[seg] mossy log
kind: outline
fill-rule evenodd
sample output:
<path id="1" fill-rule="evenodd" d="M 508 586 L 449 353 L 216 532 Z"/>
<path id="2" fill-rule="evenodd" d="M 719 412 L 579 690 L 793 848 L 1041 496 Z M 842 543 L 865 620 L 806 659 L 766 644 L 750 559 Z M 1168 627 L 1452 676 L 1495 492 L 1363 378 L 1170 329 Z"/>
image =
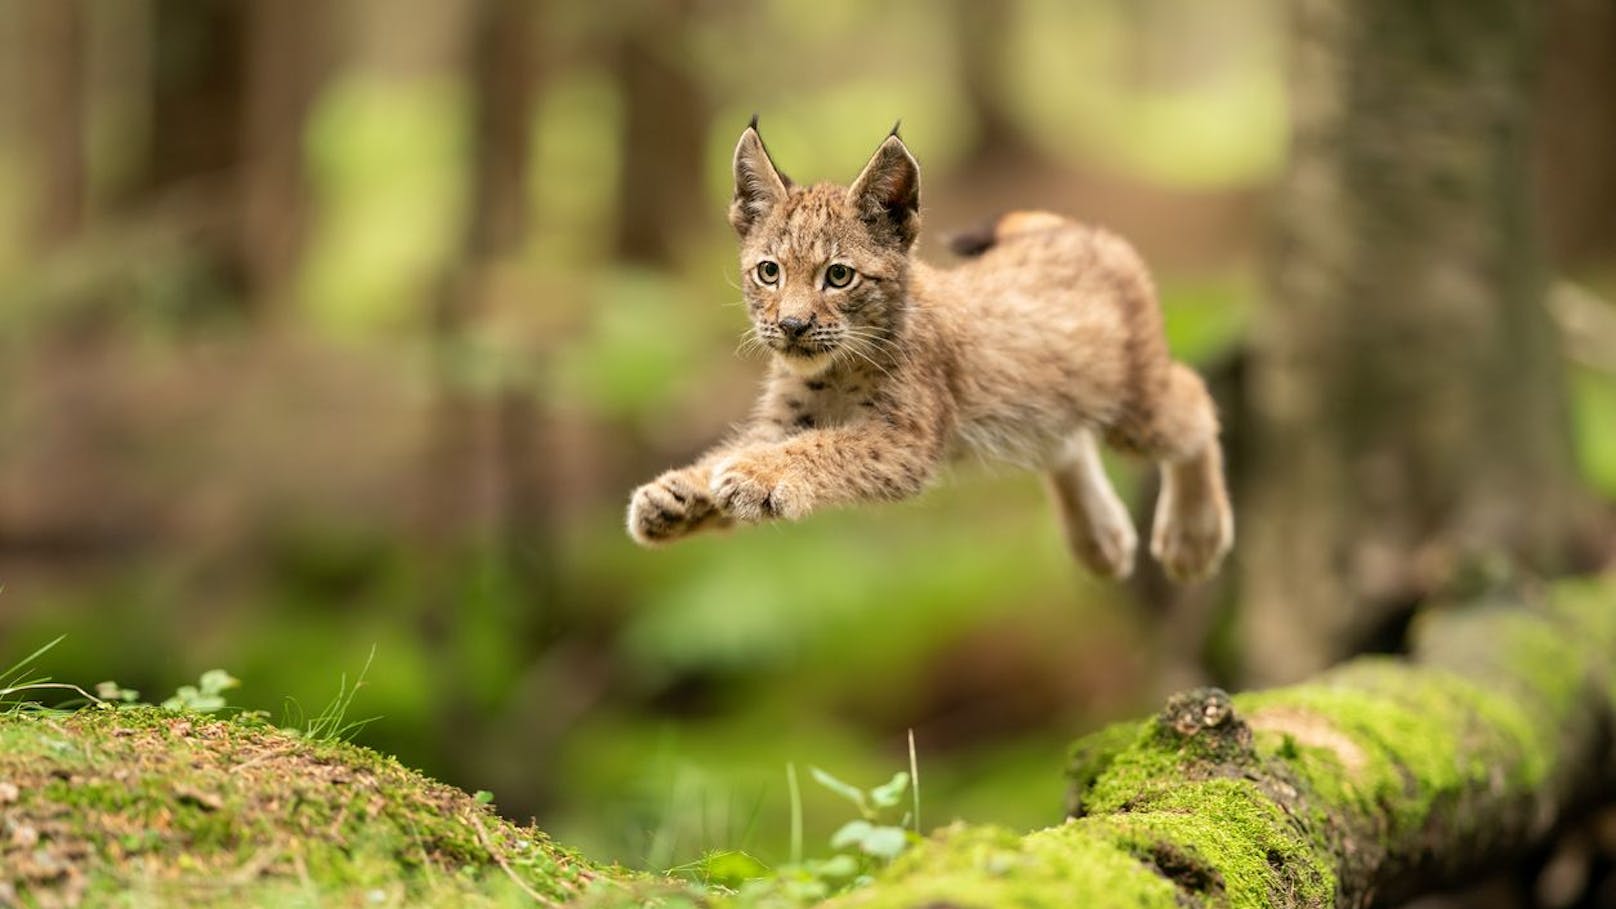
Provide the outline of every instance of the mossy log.
<path id="1" fill-rule="evenodd" d="M 1516 602 L 1428 612 L 1416 626 L 1414 651 L 1406 658 L 1372 657 L 1353 661 L 1297 686 L 1229 697 L 1211 688 L 1176 697 L 1155 719 L 1112 727 L 1077 743 L 1072 761 L 1070 819 L 1063 825 L 1026 835 L 963 826 L 947 829 L 902 858 L 876 883 L 834 901 L 837 907 L 1222 907 L 1360 907 L 1391 904 L 1523 853 L 1616 785 L 1611 718 L 1616 715 L 1616 607 L 1608 582 L 1564 585 L 1534 604 Z"/>
<path id="2" fill-rule="evenodd" d="M 1616 607 L 1610 580 L 1562 586 L 1540 600 L 1428 612 L 1418 624 L 1411 656 L 1358 659 L 1303 685 L 1235 696 L 1207 689 L 1176 697 L 1153 719 L 1113 726 L 1079 742 L 1073 751 L 1070 820 L 1024 836 L 992 827 L 952 825 L 906 853 L 871 883 L 829 901 L 837 909 L 951 907 L 1359 907 L 1389 904 L 1525 851 L 1615 789 Z M 247 717 L 225 721 L 144 708 L 0 715 L 0 905 L 94 905 L 140 893 L 168 905 L 538 905 L 795 907 L 801 902 L 765 880 L 736 895 L 590 864 L 529 829 L 502 822 L 477 800 L 359 747 L 298 737 Z"/>

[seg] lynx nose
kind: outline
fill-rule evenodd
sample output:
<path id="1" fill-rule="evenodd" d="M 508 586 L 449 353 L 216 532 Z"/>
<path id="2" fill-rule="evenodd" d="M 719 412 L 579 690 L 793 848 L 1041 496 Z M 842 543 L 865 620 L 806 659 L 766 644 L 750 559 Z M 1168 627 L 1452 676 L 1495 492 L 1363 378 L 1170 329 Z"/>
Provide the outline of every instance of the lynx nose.
<path id="1" fill-rule="evenodd" d="M 794 341 L 800 339 L 810 326 L 810 321 L 793 316 L 783 318 L 778 321 L 778 326 L 787 338 Z"/>

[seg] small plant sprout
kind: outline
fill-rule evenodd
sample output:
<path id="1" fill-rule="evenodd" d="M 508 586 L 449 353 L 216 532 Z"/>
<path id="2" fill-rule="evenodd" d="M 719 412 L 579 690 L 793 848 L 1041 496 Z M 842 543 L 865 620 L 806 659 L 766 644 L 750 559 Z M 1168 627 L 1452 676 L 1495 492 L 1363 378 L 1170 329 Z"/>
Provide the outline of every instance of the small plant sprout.
<path id="1" fill-rule="evenodd" d="M 138 702 L 140 696 L 139 691 L 122 687 L 116 681 L 108 680 L 97 684 L 95 689 L 96 697 L 105 702 L 112 703 L 133 704 Z"/>
<path id="2" fill-rule="evenodd" d="M 920 785 L 916 745 L 914 732 L 911 727 L 908 731 L 908 746 L 913 803 L 912 818 L 912 829 L 917 836 L 923 836 L 920 821 Z"/>
<path id="3" fill-rule="evenodd" d="M 365 662 L 350 686 L 347 673 L 340 675 L 338 692 L 316 716 L 309 718 L 297 701 L 288 696 L 281 724 L 283 728 L 301 732 L 306 738 L 316 741 L 348 741 L 368 724 L 379 718 L 369 717 L 359 720 L 348 720 L 348 713 L 359 690 L 366 684 L 365 679 L 375 659 L 377 648 L 373 643 Z"/>
<path id="4" fill-rule="evenodd" d="M 319 740 L 346 741 L 376 718 L 372 717 L 355 721 L 348 720 L 348 712 L 359 689 L 365 685 L 365 679 L 374 661 L 377 647 L 373 644 L 363 666 L 350 687 L 347 675 L 343 674 L 339 682 L 339 691 L 333 699 L 310 724 L 304 733 L 309 739 Z"/>
<path id="5" fill-rule="evenodd" d="M 31 684 L 35 684 L 48 680 L 42 678 L 28 679 L 29 666 L 38 661 L 40 657 L 58 645 L 66 636 L 62 635 L 45 644 L 0 673 L 0 690 L 10 691 L 19 690 Z"/>
<path id="6" fill-rule="evenodd" d="M 212 713 L 228 706 L 223 692 L 240 685 L 240 680 L 221 669 L 211 669 L 202 674 L 197 685 L 182 685 L 174 695 L 163 701 L 160 706 L 167 710 L 203 713 Z"/>
<path id="7" fill-rule="evenodd" d="M 902 803 L 911 783 L 911 772 L 900 771 L 887 782 L 867 791 L 840 780 L 817 768 L 811 768 L 813 778 L 824 787 L 848 800 L 858 808 L 862 816 L 845 824 L 832 835 L 831 848 L 843 851 L 856 850 L 861 856 L 882 861 L 891 861 L 920 838 L 905 827 L 914 815 L 907 815 L 896 824 L 885 823 L 882 816 Z"/>
<path id="8" fill-rule="evenodd" d="M 45 690 L 69 691 L 82 696 L 86 703 L 97 706 L 105 706 L 104 700 L 76 685 L 54 682 L 47 676 L 30 677 L 30 667 L 42 656 L 62 641 L 66 635 L 61 635 L 44 645 L 0 673 L 0 711 L 14 711 L 39 708 L 38 703 L 24 699 L 18 699 L 18 695 Z"/>
<path id="9" fill-rule="evenodd" d="M 770 906 L 782 895 L 794 904 L 816 902 L 869 882 L 875 872 L 921 839 L 918 834 L 905 828 L 914 815 L 908 813 L 895 825 L 887 817 L 904 802 L 913 780 L 914 757 L 911 753 L 911 771 L 898 773 L 885 783 L 866 791 L 817 768 L 809 768 L 813 780 L 855 806 L 860 816 L 840 826 L 829 841 L 835 854 L 825 859 L 802 858 L 802 805 L 795 764 L 787 763 L 786 772 L 791 814 L 791 862 L 770 872 L 745 853 L 711 853 L 695 865 L 705 882 L 738 890 L 744 903 L 749 897 Z"/>
<path id="10" fill-rule="evenodd" d="M 706 885 L 718 887 L 730 891 L 737 891 L 749 881 L 767 876 L 771 871 L 764 863 L 748 853 L 738 850 L 714 850 L 706 853 L 695 861 L 669 869 L 669 874 L 688 876 Z"/>
<path id="11" fill-rule="evenodd" d="M 794 763 L 787 763 L 787 779 L 790 808 L 791 825 L 790 834 L 790 860 L 793 865 L 801 864 L 803 857 L 803 819 L 800 789 Z"/>
<path id="12" fill-rule="evenodd" d="M 857 807 L 862 815 L 867 818 L 872 815 L 872 810 L 864 790 L 840 780 L 826 772 L 816 767 L 811 767 L 810 772 L 813 779 L 825 788 L 845 798 Z"/>

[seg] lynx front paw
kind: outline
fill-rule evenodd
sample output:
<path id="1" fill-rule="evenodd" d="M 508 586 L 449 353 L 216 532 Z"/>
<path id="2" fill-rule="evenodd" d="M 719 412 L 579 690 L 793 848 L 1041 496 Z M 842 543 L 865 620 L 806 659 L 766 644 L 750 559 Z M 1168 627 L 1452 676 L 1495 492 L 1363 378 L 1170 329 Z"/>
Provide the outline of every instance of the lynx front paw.
<path id="1" fill-rule="evenodd" d="M 773 518 L 798 519 L 808 512 L 811 504 L 805 490 L 789 481 L 784 470 L 760 460 L 732 458 L 717 465 L 713 470 L 710 491 L 717 508 L 723 513 L 739 521 L 751 523 Z"/>
<path id="2" fill-rule="evenodd" d="M 1190 583 L 1203 580 L 1215 574 L 1232 546 L 1234 534 L 1232 512 L 1225 496 L 1209 495 L 1190 500 L 1171 494 L 1169 489 L 1159 501 L 1152 533 L 1151 552 L 1171 579 L 1179 583 Z"/>
<path id="3" fill-rule="evenodd" d="M 628 531 L 634 540 L 643 545 L 652 546 L 685 536 L 717 518 L 713 503 L 707 492 L 688 471 L 670 471 L 655 480 L 636 489 L 631 498 L 627 519 Z"/>

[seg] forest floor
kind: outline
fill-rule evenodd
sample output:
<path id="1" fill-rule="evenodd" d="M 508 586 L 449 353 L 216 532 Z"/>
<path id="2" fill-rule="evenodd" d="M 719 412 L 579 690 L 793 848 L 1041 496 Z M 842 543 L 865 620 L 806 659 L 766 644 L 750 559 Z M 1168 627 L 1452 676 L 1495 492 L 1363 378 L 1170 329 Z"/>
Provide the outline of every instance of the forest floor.
<path id="1" fill-rule="evenodd" d="M 480 906 L 554 904 L 582 894 L 595 883 L 615 876 L 551 842 L 538 830 L 511 824 L 492 813 L 486 793 L 475 796 L 426 778 L 369 749 L 279 729 L 250 715 L 226 720 L 150 707 L 121 707 L 70 713 L 22 710 L 0 715 L 0 906 L 157 905 L 217 906 Z"/>

